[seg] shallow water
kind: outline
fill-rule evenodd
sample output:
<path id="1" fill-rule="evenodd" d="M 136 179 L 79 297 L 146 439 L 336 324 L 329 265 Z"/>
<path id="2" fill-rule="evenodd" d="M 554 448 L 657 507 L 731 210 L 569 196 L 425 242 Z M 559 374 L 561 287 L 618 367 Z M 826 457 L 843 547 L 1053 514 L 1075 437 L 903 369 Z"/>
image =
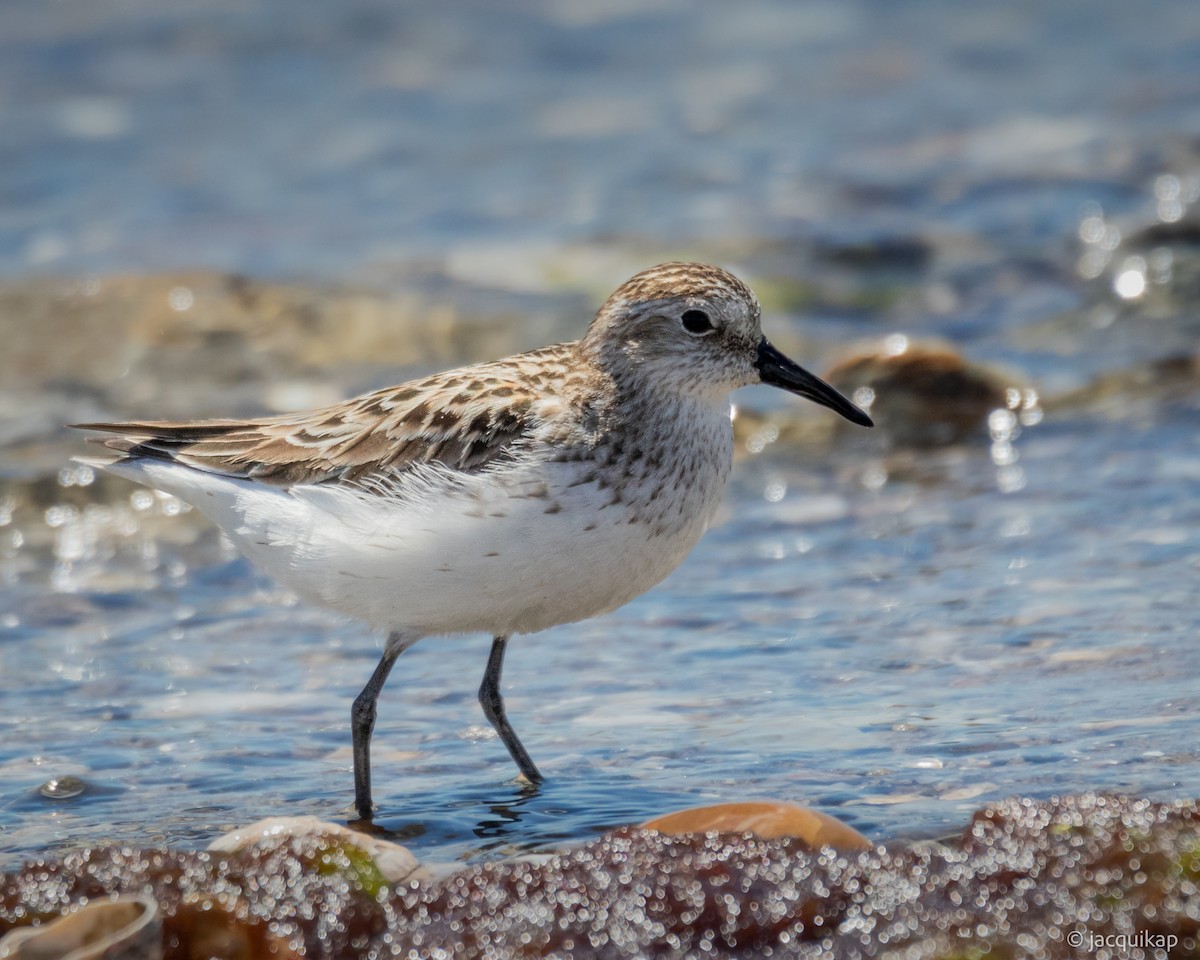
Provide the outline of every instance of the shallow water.
<path id="1" fill-rule="evenodd" d="M 475 703 L 487 638 L 428 639 L 403 656 L 381 701 L 374 779 L 383 824 L 430 861 L 529 850 L 699 802 L 767 795 L 817 806 L 877 838 L 938 835 L 990 798 L 1105 789 L 1166 798 L 1200 790 L 1196 582 L 1200 567 L 1200 377 L 1147 365 L 1195 352 L 1200 291 L 1194 205 L 1200 195 L 1200 115 L 1193 95 L 1200 29 L 1193 2 L 1080 3 L 981 11 L 949 3 L 773 4 L 525 5 L 504 16 L 480 3 L 467 15 L 373 3 L 266 6 L 8 3 L 0 32 L 0 119 L 8 183 L 0 248 L 3 395 L 15 416 L 0 423 L 0 860 L 110 840 L 202 845 L 221 830 L 275 813 L 346 817 L 351 794 L 348 707 L 378 657 L 378 637 L 292 600 L 233 554 L 209 525 L 174 501 L 67 466 L 83 446 L 58 425 L 99 416 L 222 415 L 316 403 L 413 373 L 576 334 L 605 288 L 639 267 L 682 252 L 737 265 L 762 293 L 772 336 L 817 366 L 860 338 L 941 336 L 976 360 L 1005 365 L 1048 401 L 1017 435 L 913 452 L 867 434 L 774 445 L 740 459 L 721 522 L 666 584 L 610 616 L 512 642 L 504 676 L 511 719 L 549 781 L 537 795 L 525 794 Z M 117 295 L 110 271 L 138 275 L 179 267 L 339 282 L 275 314 L 272 298 L 188 274 Z M 738 406 L 800 417 L 800 401 L 747 390 Z M 38 788 L 65 775 L 83 779 L 81 795 L 51 800 Z M 346 288 L 377 299 L 346 307 Z"/>

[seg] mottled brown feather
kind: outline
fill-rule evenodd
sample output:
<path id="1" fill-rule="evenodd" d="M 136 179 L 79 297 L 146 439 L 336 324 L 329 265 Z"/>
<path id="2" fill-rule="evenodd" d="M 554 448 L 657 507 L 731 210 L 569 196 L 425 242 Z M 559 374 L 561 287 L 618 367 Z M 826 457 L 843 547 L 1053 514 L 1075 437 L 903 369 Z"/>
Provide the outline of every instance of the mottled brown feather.
<path id="1" fill-rule="evenodd" d="M 565 343 L 464 370 L 454 370 L 384 389 L 314 411 L 254 419 L 183 422 L 148 421 L 75 424 L 77 428 L 114 434 L 95 441 L 130 458 L 146 457 L 177 462 L 211 472 L 284 486 L 325 483 L 360 483 L 397 474 L 416 465 L 434 463 L 471 473 L 520 450 L 536 424 L 531 407 L 543 395 L 541 378 L 531 373 L 543 365 L 550 375 L 573 363 L 577 344 Z"/>

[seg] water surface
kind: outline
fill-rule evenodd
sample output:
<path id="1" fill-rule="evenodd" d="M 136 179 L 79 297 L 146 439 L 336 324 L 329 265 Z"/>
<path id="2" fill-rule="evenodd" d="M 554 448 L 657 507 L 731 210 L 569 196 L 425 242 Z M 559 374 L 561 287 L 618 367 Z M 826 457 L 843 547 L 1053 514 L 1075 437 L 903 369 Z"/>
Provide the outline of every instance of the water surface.
<path id="1" fill-rule="evenodd" d="M 108 841 L 202 846 L 218 832 L 270 814 L 350 814 L 349 704 L 373 668 L 381 641 L 363 628 L 296 602 L 231 551 L 212 527 L 176 502 L 69 466 L 82 447 L 60 424 L 94 417 L 230 415 L 316 404 L 424 371 L 576 335 L 611 286 L 644 265 L 679 254 L 735 266 L 761 293 L 772 338 L 817 368 L 860 343 L 938 337 L 1042 398 L 1019 431 L 921 451 L 889 446 L 887 437 L 849 434 L 743 448 L 720 522 L 665 584 L 612 615 L 512 642 L 504 676 L 509 715 L 548 781 L 538 794 L 524 792 L 475 703 L 488 638 L 427 639 L 403 656 L 381 700 L 373 763 L 382 824 L 433 861 L 545 847 L 688 804 L 766 795 L 816 806 L 878 838 L 939 835 L 989 799 L 1104 789 L 1168 799 L 1200 790 L 1196 582 L 1200 567 L 1197 200 L 1200 196 L 1200 109 L 1194 96 L 1200 25 L 1193 2 L 1016 4 L 979 10 L 951 3 L 535 5 L 255 4 L 25 3 L 1 12 L 0 329 L 4 330 L 0 480 L 0 848 L 6 859 Z M 822 413 L 759 389 L 737 396 L 738 408 L 819 424 Z M 65 775 L 83 779 L 82 795 L 50 800 L 38 788 Z"/>

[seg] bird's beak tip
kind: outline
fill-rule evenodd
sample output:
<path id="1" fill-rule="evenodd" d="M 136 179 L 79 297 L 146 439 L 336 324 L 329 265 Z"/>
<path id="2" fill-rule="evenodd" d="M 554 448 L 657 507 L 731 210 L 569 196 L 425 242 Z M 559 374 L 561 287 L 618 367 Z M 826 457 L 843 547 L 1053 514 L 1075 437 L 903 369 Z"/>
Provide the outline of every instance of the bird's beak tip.
<path id="1" fill-rule="evenodd" d="M 759 344 L 756 366 L 762 382 L 804 397 L 833 410 L 851 422 L 869 428 L 874 425 L 871 417 L 834 387 L 802 367 L 776 349 L 764 336 Z"/>

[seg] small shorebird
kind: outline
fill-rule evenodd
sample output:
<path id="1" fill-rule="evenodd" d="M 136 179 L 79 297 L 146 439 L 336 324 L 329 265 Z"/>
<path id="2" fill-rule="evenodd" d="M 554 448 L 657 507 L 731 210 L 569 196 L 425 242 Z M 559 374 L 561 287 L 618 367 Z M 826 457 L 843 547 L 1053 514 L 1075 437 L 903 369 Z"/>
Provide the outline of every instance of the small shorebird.
<path id="1" fill-rule="evenodd" d="M 356 811 L 365 820 L 372 816 L 369 748 L 379 694 L 399 654 L 426 635 L 490 632 L 494 639 L 478 696 L 484 712 L 526 779 L 537 784 L 542 778 L 508 721 L 499 688 L 508 638 L 615 610 L 664 579 L 694 547 L 717 509 L 730 470 L 733 444 L 728 393 L 741 386 L 764 382 L 823 404 L 855 423 L 871 426 L 869 416 L 830 386 L 777 351 L 761 333 L 758 301 L 743 283 L 723 269 L 698 263 L 666 263 L 641 272 L 620 286 L 600 308 L 582 339 L 427 377 L 310 412 L 240 420 L 79 424 L 111 435 L 95 440 L 114 453 L 88 462 L 177 496 L 208 515 L 247 556 L 299 595 L 389 631 L 382 658 L 351 709 Z"/>

